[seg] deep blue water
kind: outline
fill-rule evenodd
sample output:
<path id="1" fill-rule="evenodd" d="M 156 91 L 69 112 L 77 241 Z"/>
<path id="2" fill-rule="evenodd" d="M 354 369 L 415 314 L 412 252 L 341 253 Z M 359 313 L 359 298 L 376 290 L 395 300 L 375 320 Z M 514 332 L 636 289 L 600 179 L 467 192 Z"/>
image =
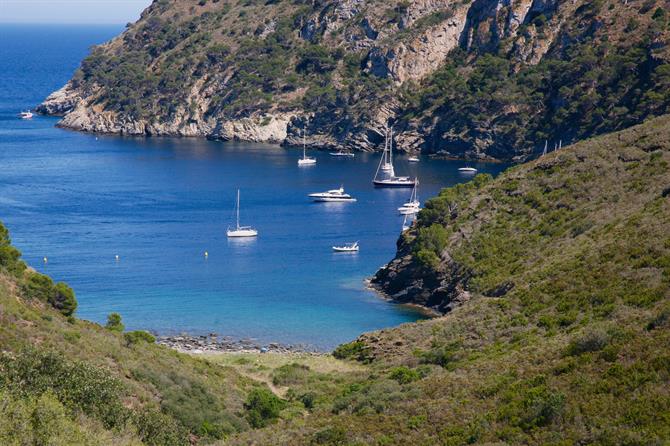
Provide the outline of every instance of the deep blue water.
<path id="1" fill-rule="evenodd" d="M 32 107 L 67 81 L 92 44 L 103 42 L 119 32 L 122 27 L 22 26 L 0 25 L 0 219 L 10 228 L 14 242 L 31 266 L 71 285 L 78 295 L 79 317 L 103 323 L 108 312 L 120 312 L 128 329 L 148 329 L 163 333 L 217 333 L 238 338 L 251 337 L 263 342 L 301 343 L 327 349 L 367 331 L 420 319 L 417 311 L 383 301 L 365 288 L 364 279 L 393 257 L 402 221 L 395 209 L 409 197 L 410 190 L 375 190 L 370 182 L 380 155 L 356 155 L 356 159 L 335 159 L 324 153 L 316 154 L 318 165 L 299 169 L 295 163 L 301 152 L 270 145 L 211 142 L 203 140 L 160 138 L 147 139 L 86 135 L 55 128 L 56 118 L 39 117 L 27 122 L 15 118 L 18 111 Z M 468 179 L 455 170 L 464 163 L 423 159 L 417 166 L 398 158 L 397 171 L 421 177 L 420 199 L 436 194 L 440 188 Z M 224 234 L 232 214 L 236 187 L 242 190 L 242 223 L 253 224 L 261 232 L 257 240 L 228 240 Z M 354 204 L 313 204 L 305 195 L 342 185 L 359 200 Z M 354 255 L 331 253 L 332 244 L 360 240 L 361 252 Z M 480 172 L 499 173 L 503 165 L 479 164 Z"/>

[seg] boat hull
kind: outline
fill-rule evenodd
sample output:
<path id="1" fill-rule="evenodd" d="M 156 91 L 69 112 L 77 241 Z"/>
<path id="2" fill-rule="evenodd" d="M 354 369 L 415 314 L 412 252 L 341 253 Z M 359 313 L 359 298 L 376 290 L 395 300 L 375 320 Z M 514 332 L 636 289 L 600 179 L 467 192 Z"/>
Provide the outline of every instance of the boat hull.
<path id="1" fill-rule="evenodd" d="M 354 198 L 337 198 L 317 197 L 312 197 L 313 202 L 355 202 L 358 201 Z"/>
<path id="2" fill-rule="evenodd" d="M 412 181 L 391 181 L 377 180 L 373 180 L 374 187 L 399 188 L 413 188 L 415 183 Z"/>
<path id="3" fill-rule="evenodd" d="M 227 237 L 232 238 L 254 237 L 258 237 L 258 233 L 256 230 L 250 229 L 246 229 L 242 230 L 228 230 L 227 233 Z"/>

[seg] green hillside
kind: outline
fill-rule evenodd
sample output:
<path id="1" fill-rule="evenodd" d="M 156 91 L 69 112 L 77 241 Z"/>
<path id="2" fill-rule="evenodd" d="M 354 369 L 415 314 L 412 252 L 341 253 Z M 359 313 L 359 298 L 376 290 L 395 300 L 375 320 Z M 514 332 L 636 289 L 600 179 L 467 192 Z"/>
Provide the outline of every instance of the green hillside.
<path id="1" fill-rule="evenodd" d="M 70 315 L 76 304 L 72 291 L 64 284 L 54 285 L 49 278 L 26 268 L 11 245 L 5 228 L 0 225 L 0 445 L 39 445 L 114 444 L 185 445 L 189 438 L 199 438 L 206 442 L 249 428 L 243 409 L 243 401 L 247 393 L 256 383 L 229 369 L 211 365 L 152 343 L 150 335 L 137 332 L 123 333 L 77 319 Z M 61 303 L 63 295 L 67 295 L 69 304 L 65 309 Z"/>

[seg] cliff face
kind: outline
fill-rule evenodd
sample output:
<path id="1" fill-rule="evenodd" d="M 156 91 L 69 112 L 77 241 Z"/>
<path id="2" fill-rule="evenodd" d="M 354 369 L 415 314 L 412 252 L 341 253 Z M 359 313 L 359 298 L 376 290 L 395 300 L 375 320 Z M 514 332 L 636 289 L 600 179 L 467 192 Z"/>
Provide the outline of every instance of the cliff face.
<path id="1" fill-rule="evenodd" d="M 541 157 L 536 160 L 511 169 L 494 180 L 482 174 L 469 183 L 444 190 L 435 198 L 427 201 L 415 225 L 400 237 L 396 258 L 377 272 L 372 284 L 398 302 L 419 304 L 446 313 L 474 297 L 495 298 L 511 295 L 529 299 L 545 292 L 567 292 L 590 293 L 591 287 L 601 288 L 596 293 L 601 295 L 607 287 L 615 295 L 640 280 L 650 289 L 649 295 L 668 296 L 670 249 L 670 143 L 670 117 L 665 116 L 620 132 L 588 140 Z M 626 250 L 645 252 L 650 256 L 645 262 L 630 261 L 638 255 Z M 599 276 L 614 272 L 620 276 L 610 284 Z M 584 283 L 585 290 L 574 288 L 578 282 L 592 275 L 593 282 Z"/>
<path id="2" fill-rule="evenodd" d="M 231 0 L 157 0 L 121 36 L 94 49 L 70 82 L 40 105 L 39 112 L 64 116 L 61 125 L 76 130 L 141 135 L 175 135 L 292 143 L 296 140 L 304 116 L 310 116 L 310 144 L 315 147 L 346 147 L 356 150 L 376 150 L 386 121 L 395 122 L 399 149 L 473 158 L 523 159 L 549 139 L 576 140 L 597 133 L 626 127 L 668 109 L 670 77 L 667 46 L 668 28 L 665 1 L 600 2 L 544 0 L 476 0 L 471 2 L 429 0 L 384 2 L 373 0 L 270 2 Z"/>

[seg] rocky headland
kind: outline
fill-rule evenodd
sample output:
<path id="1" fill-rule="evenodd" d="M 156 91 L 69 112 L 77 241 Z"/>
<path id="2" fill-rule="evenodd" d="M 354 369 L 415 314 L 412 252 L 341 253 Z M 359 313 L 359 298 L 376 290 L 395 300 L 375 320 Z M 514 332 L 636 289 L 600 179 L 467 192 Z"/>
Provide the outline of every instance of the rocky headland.
<path id="1" fill-rule="evenodd" d="M 496 1 L 432 1 L 329 0 L 289 2 L 156 0 L 119 37 L 94 48 L 70 81 L 37 108 L 40 113 L 63 116 L 60 126 L 81 131 L 144 136 L 165 135 L 299 145 L 306 120 L 308 146 L 315 149 L 380 150 L 386 123 L 394 123 L 397 149 L 410 152 L 439 153 L 444 157 L 489 160 L 524 161 L 541 151 L 545 143 L 570 142 L 596 134 L 624 128 L 669 111 L 670 99 L 666 86 L 670 80 L 667 18 L 662 1 L 607 2 L 542 0 Z"/>

